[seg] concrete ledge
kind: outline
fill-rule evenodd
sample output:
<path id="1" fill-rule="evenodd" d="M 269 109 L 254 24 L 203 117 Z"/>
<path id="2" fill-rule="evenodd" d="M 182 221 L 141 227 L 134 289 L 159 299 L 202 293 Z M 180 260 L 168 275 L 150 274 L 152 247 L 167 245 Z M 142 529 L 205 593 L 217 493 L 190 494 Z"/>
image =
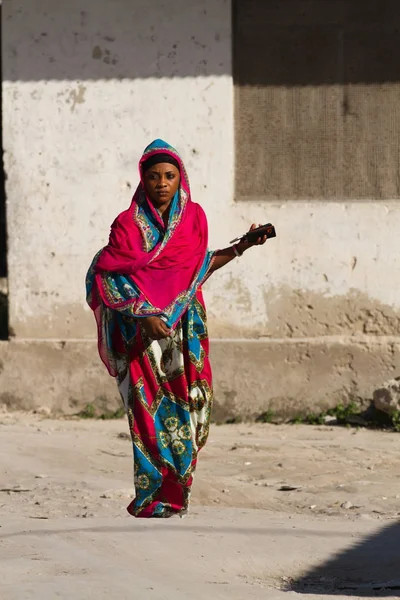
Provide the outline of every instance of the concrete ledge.
<path id="1" fill-rule="evenodd" d="M 214 419 L 219 420 L 240 415 L 246 419 L 252 419 L 270 409 L 278 415 L 287 417 L 309 412 L 316 412 L 335 406 L 340 402 L 355 400 L 366 402 L 371 399 L 373 390 L 381 384 L 383 380 L 400 373 L 400 339 L 366 337 L 357 340 L 339 337 L 254 341 L 219 341 L 212 344 L 212 359 L 215 389 Z"/>
<path id="2" fill-rule="evenodd" d="M 96 342 L 74 341 L 61 342 L 53 341 L 12 341 L 0 343 L 0 403 L 4 403 L 12 409 L 36 409 L 43 407 L 50 409 L 53 414 L 73 414 L 89 403 L 97 404 L 101 410 L 118 407 L 119 397 L 115 381 L 107 373 L 98 356 Z"/>
<path id="3" fill-rule="evenodd" d="M 211 357 L 214 375 L 215 395 L 214 420 L 220 421 L 239 416 L 249 420 L 269 409 L 282 416 L 291 416 L 310 411 L 317 411 L 354 399 L 368 400 L 383 380 L 400 374 L 400 340 L 396 338 L 365 337 L 361 339 L 334 337 L 273 340 L 213 340 L 211 344 Z M 73 414 L 89 403 L 96 405 L 100 411 L 113 410 L 120 405 L 119 395 L 114 380 L 107 373 L 98 356 L 95 341 L 53 341 L 14 340 L 0 343 L 0 401 L 12 409 L 37 409 L 44 406 L 54 414 Z"/>

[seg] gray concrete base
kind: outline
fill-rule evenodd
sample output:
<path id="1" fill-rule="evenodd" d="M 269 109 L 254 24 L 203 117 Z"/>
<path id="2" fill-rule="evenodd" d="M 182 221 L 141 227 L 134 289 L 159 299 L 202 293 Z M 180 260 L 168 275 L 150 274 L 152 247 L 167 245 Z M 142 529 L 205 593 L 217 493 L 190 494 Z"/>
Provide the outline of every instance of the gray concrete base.
<path id="1" fill-rule="evenodd" d="M 253 419 L 265 411 L 272 410 L 278 415 L 292 416 L 311 411 L 316 412 L 354 399 L 369 400 L 374 389 L 386 379 L 400 374 L 400 341 L 397 337 L 365 337 L 359 338 L 312 338 L 277 340 L 211 340 L 211 353 L 215 390 L 214 420 L 220 421 L 239 416 L 245 419 Z M 115 382 L 107 373 L 98 356 L 95 341 L 19 341 L 15 340 L 0 342 L 0 401 L 12 409 L 47 409 L 54 414 L 74 414 L 88 404 L 94 404 L 100 412 L 117 408 L 120 402 Z"/>
<path id="2" fill-rule="evenodd" d="M 400 374 L 400 339 L 364 337 L 357 339 L 339 337 L 275 340 L 216 342 L 212 345 L 212 354 L 216 396 L 214 408 L 214 419 L 219 420 L 231 416 L 241 415 L 244 419 L 253 419 L 269 409 L 281 417 L 291 417 L 309 412 L 317 412 L 354 400 L 367 404 L 372 397 L 373 390 L 385 379 Z"/>
<path id="3" fill-rule="evenodd" d="M 20 341 L 12 340 L 8 342 L 0 342 L 0 403 L 4 403 L 12 409 L 32 409 L 47 408 L 54 414 L 74 414 L 89 403 L 97 404 L 101 410 L 118 407 L 119 397 L 114 380 L 108 375 L 97 354 L 97 344 L 93 341 Z"/>

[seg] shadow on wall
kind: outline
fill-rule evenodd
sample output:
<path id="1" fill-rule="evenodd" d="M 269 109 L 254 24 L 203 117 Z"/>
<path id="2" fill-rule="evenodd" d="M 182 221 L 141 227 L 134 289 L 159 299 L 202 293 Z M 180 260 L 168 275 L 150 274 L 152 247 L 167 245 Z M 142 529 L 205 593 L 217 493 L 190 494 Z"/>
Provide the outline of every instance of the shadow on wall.
<path id="1" fill-rule="evenodd" d="M 57 3 L 52 0 L 39 0 L 27 3 L 22 0 L 12 0 L 3 5 L 4 51 L 4 79 L 10 81 L 57 80 L 85 80 L 124 79 L 222 75 L 231 71 L 230 41 L 230 0 L 177 0 L 152 3 L 147 0 L 91 0 L 83 3 L 78 0 Z M 193 35 L 195 23 L 197 33 Z"/>
<path id="2" fill-rule="evenodd" d="M 43 0 L 27 3 L 22 0 L 4 2 L 4 79 L 11 81 L 58 80 L 91 80 L 232 75 L 231 43 L 233 22 L 235 80 L 238 85 L 316 85 L 338 83 L 373 83 L 398 81 L 400 70 L 400 5 L 398 0 L 293 0 L 188 0 L 158 1 L 156 10 L 148 0 L 98 0 L 59 2 Z"/>
<path id="3" fill-rule="evenodd" d="M 3 129 L 2 125 L 3 121 L 2 114 L 2 87 L 0 84 L 0 164 L 0 278 L 3 278 L 7 276 L 6 246 L 6 240 L 7 236 L 6 227 L 5 200 L 4 174 L 3 163 Z M 0 80 L 2 80 L 2 30 L 1 26 L 2 8 L 1 1 L 0 4 Z M 1 289 L 0 291 L 0 339 L 2 339 L 2 318 L 1 305 L 2 301 L 1 296 Z"/>
<path id="4" fill-rule="evenodd" d="M 366 595 L 399 597 L 400 589 L 400 523 L 397 522 L 386 527 L 382 531 L 363 540 L 355 546 L 344 551 L 336 557 L 312 570 L 302 577 L 291 582 L 291 590 L 304 594 L 333 595 L 338 594 L 352 596 Z"/>
<path id="5" fill-rule="evenodd" d="M 307 0 L 287 0 L 280 2 L 273 0 L 234 0 L 233 7 L 234 39 L 234 78 L 238 85 L 270 86 L 321 85 L 396 82 L 400 80 L 400 3 L 396 0 Z"/>
<path id="6" fill-rule="evenodd" d="M 7 295 L 0 291 L 0 340 L 7 340 L 9 335 L 8 328 L 8 302 Z"/>

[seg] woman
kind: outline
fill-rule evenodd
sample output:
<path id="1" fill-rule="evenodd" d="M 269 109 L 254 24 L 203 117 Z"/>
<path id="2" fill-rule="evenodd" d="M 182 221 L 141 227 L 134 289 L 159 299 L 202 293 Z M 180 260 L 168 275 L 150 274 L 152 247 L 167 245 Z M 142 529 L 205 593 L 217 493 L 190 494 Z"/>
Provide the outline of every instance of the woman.
<path id="1" fill-rule="evenodd" d="M 176 150 L 161 140 L 156 140 L 147 147 L 139 163 L 140 182 L 129 209 L 119 215 L 112 226 L 108 245 L 95 256 L 87 277 L 87 300 L 97 319 L 99 353 L 110 374 L 116 378 L 127 413 L 133 442 L 135 497 L 127 510 L 136 517 L 166 517 L 187 512 L 198 452 L 207 440 L 212 402 L 212 382 L 205 308 L 201 287 L 210 274 L 243 253 L 252 244 L 241 242 L 235 246 L 214 252 L 208 251 L 208 234 L 206 217 L 200 206 L 191 201 L 189 183 L 184 166 Z M 264 237 L 257 244 L 266 242 Z"/>

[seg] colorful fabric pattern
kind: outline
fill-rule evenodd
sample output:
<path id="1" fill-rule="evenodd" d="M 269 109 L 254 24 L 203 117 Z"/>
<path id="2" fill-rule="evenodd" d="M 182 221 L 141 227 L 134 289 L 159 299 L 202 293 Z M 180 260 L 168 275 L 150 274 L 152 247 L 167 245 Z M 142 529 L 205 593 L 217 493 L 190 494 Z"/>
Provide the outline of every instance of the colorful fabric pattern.
<path id="1" fill-rule="evenodd" d="M 212 380 L 208 354 L 208 339 L 205 308 L 201 288 L 212 266 L 214 253 L 207 250 L 208 236 L 206 218 L 201 208 L 191 201 L 189 183 L 183 163 L 174 149 L 163 141 L 157 139 L 146 150 L 139 164 L 141 180 L 128 210 L 121 213 L 112 226 L 109 244 L 95 256 L 86 278 L 87 300 L 95 315 L 98 327 L 99 353 L 110 374 L 117 378 L 120 393 L 128 415 L 133 444 L 135 497 L 127 510 L 136 517 L 165 517 L 186 512 L 198 453 L 207 440 L 212 402 Z M 167 227 L 146 197 L 141 165 L 148 157 L 157 152 L 168 152 L 179 162 L 182 182 L 172 202 Z M 148 339 L 140 319 L 152 315 L 162 317 L 173 331 L 170 337 L 159 341 Z"/>
<path id="2" fill-rule="evenodd" d="M 174 514 L 185 514 L 188 508 L 193 477 L 197 462 L 197 454 L 207 441 L 212 403 L 211 371 L 208 356 L 208 339 L 203 300 L 199 292 L 169 338 L 157 341 L 149 339 L 139 323 L 134 347 L 129 361 L 120 360 L 118 377 L 119 389 L 127 411 L 133 440 L 135 498 L 127 509 L 135 517 L 168 517 Z"/>

